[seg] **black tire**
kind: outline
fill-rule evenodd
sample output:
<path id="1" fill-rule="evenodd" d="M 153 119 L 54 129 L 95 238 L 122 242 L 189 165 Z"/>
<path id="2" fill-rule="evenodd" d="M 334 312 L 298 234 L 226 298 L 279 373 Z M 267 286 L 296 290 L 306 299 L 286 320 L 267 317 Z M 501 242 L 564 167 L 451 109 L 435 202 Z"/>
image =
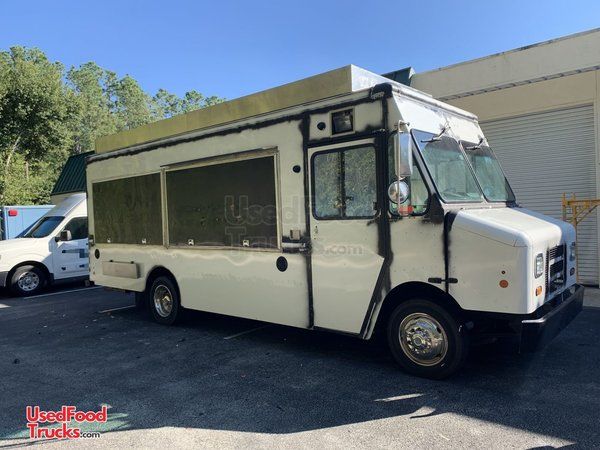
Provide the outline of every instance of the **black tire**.
<path id="1" fill-rule="evenodd" d="M 44 271 L 36 266 L 29 265 L 25 265 L 15 269 L 11 277 L 9 286 L 12 293 L 17 296 L 28 296 L 35 295 L 42 291 L 46 287 L 48 280 Z"/>
<path id="2" fill-rule="evenodd" d="M 153 280 L 147 295 L 147 305 L 151 312 L 153 318 L 156 322 L 167 325 L 173 325 L 180 319 L 182 312 L 178 288 L 171 278 L 166 276 L 160 276 Z M 163 295 L 169 295 L 170 301 L 165 302 L 155 301 L 155 297 L 160 298 Z"/>
<path id="3" fill-rule="evenodd" d="M 435 379 L 444 379 L 457 372 L 463 365 L 467 357 L 469 348 L 469 337 L 465 325 L 457 315 L 450 312 L 436 303 L 423 299 L 412 299 L 404 302 L 396 307 L 389 318 L 387 330 L 388 344 L 393 355 L 398 363 L 406 372 L 421 377 Z M 401 336 L 401 326 L 404 331 L 404 340 Z"/>

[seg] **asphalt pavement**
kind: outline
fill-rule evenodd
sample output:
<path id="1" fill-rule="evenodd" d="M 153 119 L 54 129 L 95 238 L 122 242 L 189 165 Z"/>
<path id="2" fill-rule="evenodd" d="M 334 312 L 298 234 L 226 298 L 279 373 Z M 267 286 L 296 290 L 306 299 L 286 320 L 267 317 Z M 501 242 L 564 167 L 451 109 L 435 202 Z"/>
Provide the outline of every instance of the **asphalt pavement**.
<path id="1" fill-rule="evenodd" d="M 463 371 L 448 381 L 431 381 L 408 376 L 399 370 L 383 344 L 328 333 L 309 331 L 204 313 L 190 312 L 180 326 L 158 326 L 133 307 L 133 295 L 76 285 L 24 300 L 0 295 L 0 446 L 9 447 L 39 444 L 63 446 L 161 448 L 197 446 L 227 448 L 269 447 L 318 448 L 410 447 L 415 448 L 522 448 L 575 446 L 589 448 L 600 448 L 600 296 L 597 290 L 587 290 L 585 311 L 544 350 L 532 355 L 519 355 L 500 345 L 475 347 Z M 73 404 L 80 410 L 96 410 L 107 404 L 109 413 L 107 423 L 88 425 L 87 430 L 101 432 L 100 437 L 67 441 L 35 442 L 27 437 L 25 406 L 37 405 L 50 410 Z"/>

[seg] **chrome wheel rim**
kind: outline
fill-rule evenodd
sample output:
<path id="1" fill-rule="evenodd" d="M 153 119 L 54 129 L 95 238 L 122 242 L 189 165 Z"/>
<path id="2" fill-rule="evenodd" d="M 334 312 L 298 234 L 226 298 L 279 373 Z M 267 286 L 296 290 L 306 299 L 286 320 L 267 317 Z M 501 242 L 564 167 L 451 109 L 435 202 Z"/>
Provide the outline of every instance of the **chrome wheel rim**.
<path id="1" fill-rule="evenodd" d="M 155 310 L 160 316 L 164 318 L 168 317 L 171 313 L 173 309 L 173 298 L 171 292 L 167 286 L 161 284 L 155 288 L 153 297 Z"/>
<path id="2" fill-rule="evenodd" d="M 17 283 L 18 287 L 23 291 L 28 292 L 34 291 L 40 284 L 40 278 L 36 273 L 32 272 L 25 272 L 18 277 Z"/>
<path id="3" fill-rule="evenodd" d="M 413 313 L 404 318 L 400 325 L 399 332 L 399 336 L 401 347 L 406 356 L 415 363 L 422 366 L 432 366 L 443 360 L 447 353 L 448 347 L 448 343 L 446 332 L 437 320 L 425 313 Z"/>

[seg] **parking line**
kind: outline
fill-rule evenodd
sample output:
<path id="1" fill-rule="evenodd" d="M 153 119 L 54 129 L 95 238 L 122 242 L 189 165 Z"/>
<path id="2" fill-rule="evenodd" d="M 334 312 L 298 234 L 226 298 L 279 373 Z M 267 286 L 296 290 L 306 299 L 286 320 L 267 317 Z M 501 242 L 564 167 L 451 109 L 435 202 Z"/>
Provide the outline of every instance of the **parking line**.
<path id="1" fill-rule="evenodd" d="M 272 325 L 265 325 L 263 326 L 262 326 L 247 330 L 233 335 L 222 338 L 225 340 L 233 339 L 234 338 L 260 330 L 268 327 Z"/>
<path id="2" fill-rule="evenodd" d="M 409 399 L 416 398 L 423 396 L 425 394 L 419 393 L 414 393 L 412 394 L 408 394 L 391 397 L 386 398 L 376 399 L 373 401 L 378 402 L 391 402 L 401 400 L 405 400 Z"/>
<path id="3" fill-rule="evenodd" d="M 23 297 L 23 299 L 31 299 L 44 297 L 62 294 L 66 294 L 74 292 L 84 291 L 88 290 L 99 289 L 103 287 L 101 286 L 91 286 L 93 287 L 89 287 L 77 289 L 63 291 L 59 291 L 45 294 L 41 294 L 33 296 Z"/>
<path id="4" fill-rule="evenodd" d="M 121 307 L 110 309 L 99 311 L 99 313 L 106 313 L 123 310 L 135 308 L 135 305 L 131 305 L 129 306 Z"/>

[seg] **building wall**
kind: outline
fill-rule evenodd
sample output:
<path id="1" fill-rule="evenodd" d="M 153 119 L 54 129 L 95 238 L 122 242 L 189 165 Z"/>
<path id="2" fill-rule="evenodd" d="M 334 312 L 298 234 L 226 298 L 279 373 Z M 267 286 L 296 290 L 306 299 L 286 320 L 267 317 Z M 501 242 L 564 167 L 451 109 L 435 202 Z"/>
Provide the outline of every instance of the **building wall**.
<path id="1" fill-rule="evenodd" d="M 519 124 L 519 117 L 524 124 L 532 115 L 547 111 L 557 111 L 590 104 L 593 109 L 593 125 L 586 128 L 591 144 L 586 160 L 593 161 L 592 179 L 595 178 L 595 188 L 587 191 L 600 198 L 599 162 L 600 122 L 600 30 L 590 31 L 447 67 L 416 74 L 411 78 L 411 86 L 430 93 L 435 97 L 476 114 L 485 132 L 486 123 L 497 124 L 500 119 L 510 119 L 507 123 Z M 596 258 L 600 258 L 598 228 L 594 223 Z M 600 215 L 598 211 L 591 220 L 598 223 Z M 571 184 L 568 180 L 563 182 L 567 192 Z M 589 283 L 598 283 L 597 273 L 594 280 L 583 280 Z M 554 191 L 551 198 L 553 202 L 559 201 Z M 531 159 L 524 158 L 522 163 L 527 164 Z M 589 172 L 580 176 L 590 176 Z M 509 181 L 512 175 L 508 172 Z"/>

